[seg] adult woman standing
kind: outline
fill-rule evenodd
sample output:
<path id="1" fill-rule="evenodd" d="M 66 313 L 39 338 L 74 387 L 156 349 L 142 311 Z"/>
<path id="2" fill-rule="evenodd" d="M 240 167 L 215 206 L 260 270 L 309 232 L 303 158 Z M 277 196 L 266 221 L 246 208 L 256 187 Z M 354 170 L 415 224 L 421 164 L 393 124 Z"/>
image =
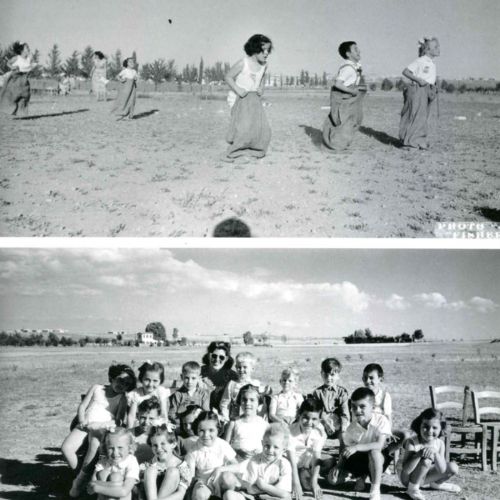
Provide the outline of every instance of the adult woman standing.
<path id="1" fill-rule="evenodd" d="M 106 101 L 106 85 L 108 81 L 106 77 L 107 73 L 107 64 L 106 59 L 104 55 L 101 51 L 94 51 L 94 65 L 91 72 L 92 91 L 96 96 L 98 101 L 102 100 Z"/>
<path id="2" fill-rule="evenodd" d="M 9 60 L 8 66 L 11 71 L 5 79 L 3 88 L 0 97 L 0 104 L 1 108 L 10 111 L 14 105 L 14 108 L 11 114 L 15 116 L 20 109 L 22 113 L 27 113 L 29 100 L 31 95 L 28 75 L 38 64 L 31 62 L 30 51 L 28 44 L 16 41 L 13 46 L 15 56 Z"/>
<path id="3" fill-rule="evenodd" d="M 205 354 L 202 359 L 202 364 L 201 374 L 204 382 L 208 388 L 212 390 L 210 398 L 210 407 L 218 410 L 221 398 L 225 387 L 229 381 L 237 379 L 237 374 L 232 368 L 234 361 L 230 354 L 231 345 L 227 342 L 212 341 L 209 345 Z"/>

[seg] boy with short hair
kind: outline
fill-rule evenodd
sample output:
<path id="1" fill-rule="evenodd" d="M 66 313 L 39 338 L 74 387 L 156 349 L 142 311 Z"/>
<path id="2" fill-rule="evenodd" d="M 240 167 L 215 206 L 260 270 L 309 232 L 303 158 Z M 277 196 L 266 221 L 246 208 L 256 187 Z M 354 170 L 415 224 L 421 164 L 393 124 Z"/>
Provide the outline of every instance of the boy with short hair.
<path id="1" fill-rule="evenodd" d="M 362 71 L 360 61 L 360 51 L 355 41 L 346 41 L 339 44 L 338 52 L 345 61 L 340 67 L 332 85 L 330 97 L 330 111 L 323 128 L 323 140 L 330 149 L 339 150 L 347 148 L 352 141 L 355 132 L 361 124 L 363 116 L 362 109 L 362 100 L 366 92 L 366 87 L 362 83 L 361 75 Z"/>
<path id="2" fill-rule="evenodd" d="M 370 500 L 380 500 L 380 489 L 382 473 L 389 464 L 391 460 L 386 444 L 391 435 L 391 426 L 389 420 L 383 414 L 374 412 L 375 395 L 371 389 L 362 387 L 355 390 L 351 396 L 351 408 L 353 420 L 342 436 L 344 447 L 341 453 L 337 466 L 331 470 L 328 476 L 329 483 L 336 484 L 343 482 L 348 474 L 357 478 L 355 491 L 363 491 L 365 487 L 365 481 L 368 475 L 371 481 Z"/>
<path id="3" fill-rule="evenodd" d="M 181 372 L 182 385 L 175 393 L 170 396 L 169 401 L 169 419 L 178 425 L 180 423 L 179 414 L 185 412 L 189 405 L 197 405 L 207 412 L 210 408 L 210 392 L 201 382 L 201 367 L 196 361 L 188 361 L 182 367 L 182 374 Z"/>
<path id="4" fill-rule="evenodd" d="M 139 425 L 131 429 L 133 435 L 136 448 L 134 453 L 139 463 L 140 464 L 152 460 L 153 456 L 153 453 L 147 441 L 149 433 L 153 425 L 159 425 L 161 409 L 160 401 L 154 396 L 141 402 L 138 406 L 137 412 Z"/>
<path id="5" fill-rule="evenodd" d="M 390 395 L 383 384 L 384 380 L 384 372 L 382 366 L 376 363 L 369 363 L 364 369 L 362 379 L 365 386 L 366 387 L 372 390 L 375 396 L 374 408 L 374 412 L 384 414 L 392 423 L 392 400 Z"/>
<path id="6" fill-rule="evenodd" d="M 329 439 L 340 438 L 340 434 L 346 430 L 349 423 L 349 408 L 348 403 L 349 399 L 347 389 L 339 384 L 340 374 L 342 367 L 341 363 L 335 358 L 331 357 L 324 360 L 321 364 L 321 374 L 324 384 L 315 390 L 312 396 L 321 403 L 321 410 L 320 419 Z"/>

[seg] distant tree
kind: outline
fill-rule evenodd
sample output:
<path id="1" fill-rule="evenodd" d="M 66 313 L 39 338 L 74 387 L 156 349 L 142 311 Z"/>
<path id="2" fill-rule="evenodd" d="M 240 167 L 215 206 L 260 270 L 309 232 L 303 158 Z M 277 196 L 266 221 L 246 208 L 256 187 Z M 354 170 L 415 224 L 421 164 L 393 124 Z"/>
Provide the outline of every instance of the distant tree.
<path id="1" fill-rule="evenodd" d="M 164 59 L 157 59 L 149 65 L 149 78 L 152 79 L 155 84 L 155 89 L 156 91 L 159 84 L 166 79 L 167 65 Z"/>
<path id="2" fill-rule="evenodd" d="M 295 78 L 296 77 L 292 76 L 290 78 L 290 86 L 295 86 Z"/>
<path id="3" fill-rule="evenodd" d="M 136 68 L 140 67 L 138 65 L 137 55 L 135 50 L 134 50 L 131 57 L 134 62 Z"/>
<path id="4" fill-rule="evenodd" d="M 406 85 L 402 78 L 400 78 L 396 81 L 396 85 L 395 85 L 397 90 L 402 91 L 405 87 Z"/>
<path id="5" fill-rule="evenodd" d="M 201 56 L 198 70 L 198 83 L 202 83 L 204 72 L 204 62 L 202 57 Z"/>
<path id="6" fill-rule="evenodd" d="M 263 332 L 261 335 L 262 342 L 263 344 L 267 344 L 269 340 L 269 334 L 267 332 Z"/>
<path id="7" fill-rule="evenodd" d="M 388 91 L 392 90 L 394 86 L 393 82 L 390 79 L 386 78 L 385 77 L 381 84 L 381 90 Z"/>
<path id="8" fill-rule="evenodd" d="M 14 45 L 13 43 L 2 49 L 0 49 L 0 70 L 2 74 L 8 72 L 10 69 L 7 64 L 10 59 L 16 55 L 14 51 Z"/>
<path id="9" fill-rule="evenodd" d="M 120 73 L 123 68 L 122 65 L 122 54 L 120 49 L 117 49 L 109 65 L 108 66 L 108 78 L 113 79 Z"/>
<path id="10" fill-rule="evenodd" d="M 369 339 L 373 338 L 373 334 L 370 328 L 365 328 L 365 330 L 364 330 L 366 338 Z"/>
<path id="11" fill-rule="evenodd" d="M 179 342 L 180 345 L 182 346 L 186 346 L 188 343 L 188 339 L 185 337 L 181 337 L 181 338 Z"/>
<path id="12" fill-rule="evenodd" d="M 254 344 L 254 339 L 251 332 L 249 331 L 248 331 L 243 334 L 243 340 L 245 345 L 250 345 Z"/>
<path id="13" fill-rule="evenodd" d="M 359 329 L 354 331 L 354 338 L 358 339 L 359 340 L 363 340 L 367 338 L 365 331 L 361 329 Z"/>
<path id="14" fill-rule="evenodd" d="M 453 83 L 449 83 L 446 88 L 446 92 L 448 93 L 452 93 L 455 92 L 456 88 L 456 87 Z"/>
<path id="15" fill-rule="evenodd" d="M 43 71 L 41 66 L 36 66 L 30 73 L 30 75 L 34 78 L 40 78 L 42 75 Z M 40 53 L 38 49 L 35 49 L 32 55 L 32 63 L 37 63 L 37 65 L 40 61 Z"/>
<path id="16" fill-rule="evenodd" d="M 327 76 L 326 72 L 323 72 L 321 83 L 323 87 L 327 87 L 328 83 Z"/>
<path id="17" fill-rule="evenodd" d="M 166 339 L 166 331 L 162 323 L 160 322 L 152 322 L 147 325 L 144 332 L 148 332 L 153 334 L 153 338 L 156 340 L 161 340 L 165 341 Z"/>
<path id="18" fill-rule="evenodd" d="M 49 77 L 54 78 L 58 77 L 61 72 L 61 62 L 60 51 L 57 44 L 54 44 L 51 49 L 48 55 L 47 61 L 47 65 L 45 68 L 45 70 L 49 76 Z"/>
<path id="19" fill-rule="evenodd" d="M 420 329 L 418 329 L 414 331 L 413 336 L 412 336 L 414 341 L 422 340 L 424 337 L 423 331 Z"/>
<path id="20" fill-rule="evenodd" d="M 169 59 L 166 64 L 166 68 L 165 77 L 167 81 L 171 81 L 175 79 L 177 72 L 176 73 L 175 63 L 175 59 Z"/>
<path id="21" fill-rule="evenodd" d="M 282 335 L 281 337 L 282 343 L 287 343 L 287 339 L 288 340 L 286 335 Z"/>
<path id="22" fill-rule="evenodd" d="M 86 78 L 90 78 L 91 72 L 93 68 L 94 61 L 93 60 L 94 51 L 89 44 L 82 53 L 81 58 L 81 75 Z"/>
<path id="23" fill-rule="evenodd" d="M 375 91 L 377 88 L 377 84 L 374 82 L 372 82 L 369 86 L 370 90 Z"/>
<path id="24" fill-rule="evenodd" d="M 78 341 L 78 342 L 80 346 L 80 347 L 84 347 L 87 343 L 86 338 L 80 338 Z"/>
<path id="25" fill-rule="evenodd" d="M 304 85 L 305 83 L 305 71 L 303 70 L 301 70 L 299 80 L 300 85 Z"/>
<path id="26" fill-rule="evenodd" d="M 79 56 L 77 51 L 73 51 L 70 57 L 66 59 L 66 61 L 63 67 L 64 72 L 69 76 L 78 76 L 81 74 Z"/>
<path id="27" fill-rule="evenodd" d="M 172 337 L 174 341 L 177 341 L 179 334 L 179 332 L 177 328 L 173 328 L 173 330 Z"/>
<path id="28" fill-rule="evenodd" d="M 60 342 L 60 340 L 58 336 L 53 332 L 50 332 L 47 339 L 46 345 L 51 346 L 58 346 Z"/>
<path id="29" fill-rule="evenodd" d="M 148 63 L 144 63 L 146 64 L 143 64 L 140 70 L 140 76 L 143 80 L 147 80 L 152 79 L 151 74 L 151 65 Z"/>
<path id="30" fill-rule="evenodd" d="M 407 333 L 403 333 L 399 336 L 400 338 L 400 342 L 406 343 L 411 342 L 412 342 L 412 337 Z"/>

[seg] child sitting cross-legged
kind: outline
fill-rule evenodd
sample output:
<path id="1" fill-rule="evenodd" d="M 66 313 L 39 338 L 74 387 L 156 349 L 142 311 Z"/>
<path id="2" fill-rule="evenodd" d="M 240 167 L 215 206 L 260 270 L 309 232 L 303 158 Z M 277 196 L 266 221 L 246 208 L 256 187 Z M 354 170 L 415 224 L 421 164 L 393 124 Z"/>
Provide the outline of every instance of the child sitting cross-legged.
<path id="1" fill-rule="evenodd" d="M 355 390 L 351 396 L 351 410 L 353 420 L 341 437 L 343 445 L 337 465 L 328 475 L 329 482 L 333 484 L 339 484 L 345 481 L 346 477 L 350 474 L 357 479 L 355 489 L 362 492 L 365 488 L 365 480 L 369 475 L 371 483 L 370 500 L 380 500 L 380 489 L 382 473 L 389 464 L 391 460 L 387 444 L 391 436 L 391 426 L 389 421 L 384 415 L 374 412 L 375 395 L 371 389 L 362 387 Z"/>

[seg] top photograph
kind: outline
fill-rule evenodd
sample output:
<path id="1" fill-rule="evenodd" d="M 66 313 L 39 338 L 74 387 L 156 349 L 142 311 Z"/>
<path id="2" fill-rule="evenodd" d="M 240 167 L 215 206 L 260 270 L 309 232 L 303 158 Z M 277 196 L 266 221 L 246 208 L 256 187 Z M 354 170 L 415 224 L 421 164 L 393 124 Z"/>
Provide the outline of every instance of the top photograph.
<path id="1" fill-rule="evenodd" d="M 420 0 L 416 2 L 387 0 L 147 0 L 0 0 L 0 237 L 325 238 L 500 238 L 500 40 L 498 33 L 500 6 L 499 0 Z"/>

